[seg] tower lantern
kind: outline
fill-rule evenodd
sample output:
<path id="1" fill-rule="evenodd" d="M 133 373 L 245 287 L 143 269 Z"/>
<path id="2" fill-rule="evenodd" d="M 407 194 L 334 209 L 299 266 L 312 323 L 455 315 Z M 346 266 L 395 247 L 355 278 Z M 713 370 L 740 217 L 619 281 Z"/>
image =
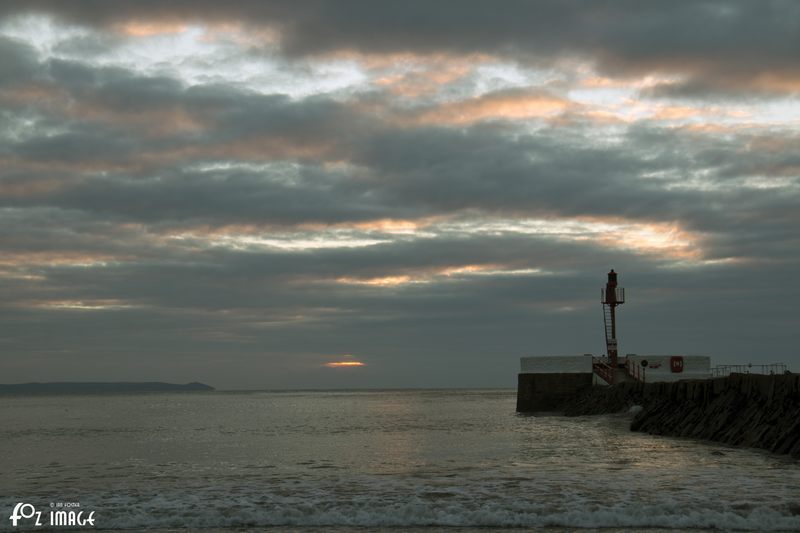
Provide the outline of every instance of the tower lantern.
<path id="1" fill-rule="evenodd" d="M 616 307 L 624 303 L 625 299 L 624 288 L 618 286 L 617 273 L 612 269 L 608 274 L 608 279 L 605 289 L 601 289 L 601 302 L 603 306 L 604 314 L 605 337 L 606 339 L 607 353 L 610 365 L 613 369 L 617 369 L 618 351 L 618 344 L 616 334 Z"/>

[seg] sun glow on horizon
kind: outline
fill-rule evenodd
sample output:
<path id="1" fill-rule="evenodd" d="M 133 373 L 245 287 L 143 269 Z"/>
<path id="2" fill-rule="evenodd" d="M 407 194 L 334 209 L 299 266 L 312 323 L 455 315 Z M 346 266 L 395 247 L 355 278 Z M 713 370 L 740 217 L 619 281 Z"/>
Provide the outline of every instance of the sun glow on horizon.
<path id="1" fill-rule="evenodd" d="M 358 361 L 338 361 L 334 362 L 329 362 L 322 365 L 329 368 L 342 368 L 359 367 L 366 366 L 365 363 Z"/>

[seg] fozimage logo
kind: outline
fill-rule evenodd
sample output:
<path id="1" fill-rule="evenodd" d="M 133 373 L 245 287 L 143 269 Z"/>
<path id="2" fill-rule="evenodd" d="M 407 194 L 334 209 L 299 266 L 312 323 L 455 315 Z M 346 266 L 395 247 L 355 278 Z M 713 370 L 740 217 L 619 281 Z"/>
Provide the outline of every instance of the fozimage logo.
<path id="1" fill-rule="evenodd" d="M 33 504 L 22 502 L 18 502 L 9 518 L 14 528 L 20 525 L 25 525 L 37 527 L 46 526 L 50 527 L 59 526 L 94 526 L 95 511 L 87 512 L 80 509 L 80 503 L 74 502 L 50 502 L 51 511 L 45 512 L 37 510 Z"/>

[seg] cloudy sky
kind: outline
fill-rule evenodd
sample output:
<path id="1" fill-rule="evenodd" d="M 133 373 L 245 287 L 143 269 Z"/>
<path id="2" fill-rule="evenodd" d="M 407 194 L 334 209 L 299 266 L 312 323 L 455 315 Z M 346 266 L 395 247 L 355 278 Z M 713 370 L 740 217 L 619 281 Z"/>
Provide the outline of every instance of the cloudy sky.
<path id="1" fill-rule="evenodd" d="M 800 371 L 800 101 L 800 4 L 792 1 L 374 1 L 29 1 L 0 4 L 0 383 L 46 380 L 200 380 L 222 388 L 452 387 L 515 386 L 520 355 L 604 352 L 600 290 L 610 267 L 618 271 L 629 301 L 619 311 L 620 353 L 708 354 L 714 363 L 783 362 Z"/>

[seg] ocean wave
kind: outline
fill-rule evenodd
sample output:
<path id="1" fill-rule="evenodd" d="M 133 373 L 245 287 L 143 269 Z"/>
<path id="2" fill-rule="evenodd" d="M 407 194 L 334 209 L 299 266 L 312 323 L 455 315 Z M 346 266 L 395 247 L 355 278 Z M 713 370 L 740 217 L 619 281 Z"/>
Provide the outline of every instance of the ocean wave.
<path id="1" fill-rule="evenodd" d="M 711 529 L 731 531 L 800 531 L 800 515 L 790 506 L 767 507 L 763 506 L 741 509 L 720 506 L 716 509 L 688 509 L 676 503 L 653 505 L 612 504 L 607 506 L 582 504 L 577 501 L 572 505 L 555 506 L 536 502 L 505 499 L 501 501 L 482 501 L 478 499 L 427 498 L 412 497 L 407 501 L 386 501 L 379 498 L 363 498 L 353 501 L 291 498 L 277 502 L 273 496 L 229 495 L 214 500 L 195 494 L 185 494 L 180 497 L 157 495 L 146 498 L 127 496 L 103 498 L 92 504 L 82 504 L 85 509 L 96 510 L 96 528 L 103 529 L 175 528 L 217 528 L 282 526 L 417 527 L 443 526 L 480 527 L 653 528 L 690 529 Z"/>

